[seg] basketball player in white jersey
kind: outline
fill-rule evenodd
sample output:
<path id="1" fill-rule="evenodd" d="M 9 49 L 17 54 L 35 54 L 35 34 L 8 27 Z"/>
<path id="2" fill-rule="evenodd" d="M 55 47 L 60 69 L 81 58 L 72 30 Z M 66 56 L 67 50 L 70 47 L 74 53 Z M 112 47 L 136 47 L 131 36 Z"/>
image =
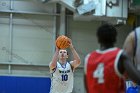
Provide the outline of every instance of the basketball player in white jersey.
<path id="1" fill-rule="evenodd" d="M 73 87 L 73 73 L 75 69 L 76 68 L 80 65 L 81 61 L 80 62 L 80 58 L 78 54 L 74 48 L 71 39 L 70 41 L 70 47 L 69 47 L 72 52 L 73 56 L 74 59 L 71 61 L 67 61 L 68 55 L 67 50 L 63 49 L 58 49 L 57 45 L 56 48 L 56 50 L 51 62 L 50 63 L 49 68 L 50 66 L 50 71 L 52 75 L 51 87 L 50 92 L 51 93 L 72 93 Z"/>
<path id="2" fill-rule="evenodd" d="M 134 59 L 134 63 L 140 71 L 140 27 L 138 27 L 128 35 L 124 43 L 124 49 L 129 56 L 133 59 Z"/>

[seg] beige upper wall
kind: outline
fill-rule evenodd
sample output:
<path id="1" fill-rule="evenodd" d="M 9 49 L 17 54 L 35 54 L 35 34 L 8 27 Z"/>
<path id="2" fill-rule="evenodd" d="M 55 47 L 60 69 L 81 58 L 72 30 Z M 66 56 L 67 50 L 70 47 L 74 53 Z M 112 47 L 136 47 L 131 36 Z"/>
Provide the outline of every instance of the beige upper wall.
<path id="1" fill-rule="evenodd" d="M 90 52 L 100 47 L 99 46 L 99 45 L 97 41 L 96 34 L 96 32 L 97 28 L 103 23 L 100 21 L 74 21 L 72 17 L 68 17 L 68 33 L 70 37 L 71 39 L 72 37 L 73 43 L 81 58 L 81 60 L 84 61 L 85 56 Z M 120 26 L 116 26 L 118 33 L 117 41 L 116 46 L 122 48 L 124 41 L 128 33 L 131 31 L 132 27 L 128 25 L 122 25 Z M 85 62 L 82 62 L 81 66 L 83 67 L 84 63 Z"/>
<path id="2" fill-rule="evenodd" d="M 126 38 L 130 31 L 131 33 L 132 29 L 132 26 L 125 24 L 127 25 L 124 25 L 116 27 L 118 32 L 117 40 L 116 45 L 117 46 L 121 48 L 123 47 L 124 42 Z"/>

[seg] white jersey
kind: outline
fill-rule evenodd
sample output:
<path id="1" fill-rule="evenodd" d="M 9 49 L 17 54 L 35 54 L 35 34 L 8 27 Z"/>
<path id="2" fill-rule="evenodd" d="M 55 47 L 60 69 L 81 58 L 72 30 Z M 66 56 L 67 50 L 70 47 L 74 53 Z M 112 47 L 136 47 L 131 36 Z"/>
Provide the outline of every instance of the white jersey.
<path id="1" fill-rule="evenodd" d="M 50 93 L 72 93 L 73 87 L 73 71 L 70 63 L 68 62 L 63 66 L 58 62 L 57 61 L 57 66 L 52 74 L 51 86 Z"/>
<path id="2" fill-rule="evenodd" d="M 136 63 L 138 68 L 140 71 L 140 27 L 138 27 L 138 29 L 137 27 L 135 31 L 136 39 L 135 37 L 136 43 L 136 55 L 135 53 Z"/>

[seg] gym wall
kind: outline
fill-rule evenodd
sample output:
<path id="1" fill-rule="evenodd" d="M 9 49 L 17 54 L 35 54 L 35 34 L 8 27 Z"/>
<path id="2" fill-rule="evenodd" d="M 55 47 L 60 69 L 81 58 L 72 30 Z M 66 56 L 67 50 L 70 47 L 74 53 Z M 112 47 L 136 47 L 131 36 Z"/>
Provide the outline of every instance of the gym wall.
<path id="1" fill-rule="evenodd" d="M 25 77 L 45 77 L 50 79 L 49 69 L 48 65 L 52 58 L 55 48 L 54 43 L 56 35 L 57 35 L 60 28 L 58 24 L 60 24 L 61 19 L 60 15 L 55 13 L 56 9 L 56 5 L 52 4 L 45 4 L 36 0 L 15 0 L 12 5 L 12 7 L 10 7 L 10 0 L 1 0 L 0 3 L 0 58 L 0 77 L 7 76 L 3 78 L 5 79 L 9 79 L 7 77 L 11 76 L 20 77 L 18 76 Z M 67 34 L 72 40 L 75 48 L 79 54 L 82 62 L 79 68 L 77 69 L 76 70 L 74 75 L 75 79 L 74 85 L 74 89 L 73 93 L 85 93 L 83 77 L 84 75 L 84 59 L 87 54 L 93 50 L 97 49 L 99 46 L 97 42 L 96 35 L 96 29 L 103 23 L 100 21 L 75 21 L 72 16 L 67 16 L 66 19 L 67 19 L 66 26 L 66 32 Z M 132 30 L 132 27 L 128 25 L 122 25 L 117 27 L 118 31 L 118 40 L 116 46 L 117 46 L 121 48 L 125 39 L 127 34 Z M 69 60 L 71 60 L 72 59 L 71 52 Z M 40 83 L 44 81 L 39 81 Z"/>

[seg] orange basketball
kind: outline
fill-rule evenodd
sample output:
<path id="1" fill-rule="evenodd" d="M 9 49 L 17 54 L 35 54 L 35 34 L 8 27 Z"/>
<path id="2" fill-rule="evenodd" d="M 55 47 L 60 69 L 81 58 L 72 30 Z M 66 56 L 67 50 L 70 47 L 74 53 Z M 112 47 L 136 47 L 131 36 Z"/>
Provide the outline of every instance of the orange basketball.
<path id="1" fill-rule="evenodd" d="M 56 40 L 56 46 L 60 49 L 64 49 L 69 47 L 70 41 L 70 39 L 66 36 L 63 35 L 59 36 Z"/>

